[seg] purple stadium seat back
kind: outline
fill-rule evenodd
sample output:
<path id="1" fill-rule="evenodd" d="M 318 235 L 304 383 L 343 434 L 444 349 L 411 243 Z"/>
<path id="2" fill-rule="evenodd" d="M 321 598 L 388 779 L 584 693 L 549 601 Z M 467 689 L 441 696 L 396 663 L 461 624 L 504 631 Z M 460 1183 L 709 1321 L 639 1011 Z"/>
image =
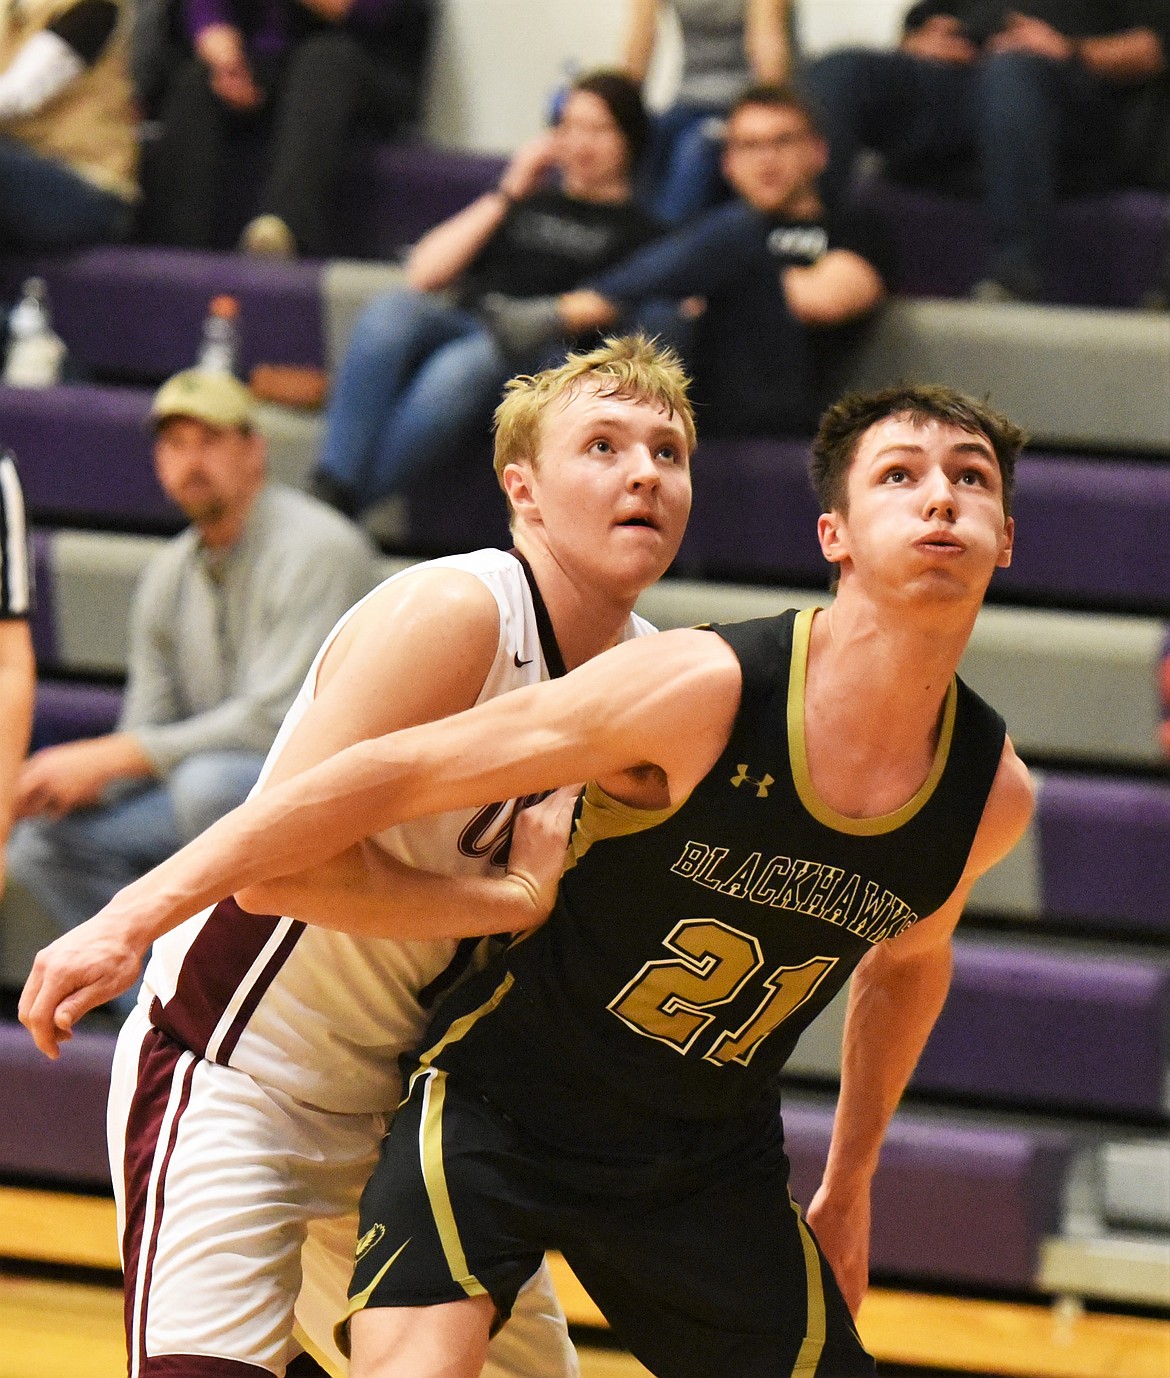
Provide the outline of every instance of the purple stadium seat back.
<path id="1" fill-rule="evenodd" d="M 1056 917 L 1071 917 L 1107 928 L 1118 923 L 1154 934 L 1170 935 L 1170 786 L 1161 781 L 1111 778 L 1053 772 L 1044 776 L 1038 801 L 1037 822 L 1044 912 Z"/>
<path id="2" fill-rule="evenodd" d="M 420 143 L 386 144 L 354 155 L 341 192 L 347 212 L 338 225 L 337 255 L 359 257 L 393 257 L 401 248 L 416 241 L 426 231 L 466 206 L 497 182 L 505 164 L 500 157 L 438 148 Z"/>
<path id="3" fill-rule="evenodd" d="M 320 290 L 321 265 L 309 262 L 278 262 L 232 254 L 125 245 L 99 247 L 45 260 L 6 260 L 0 270 L 0 291 L 7 300 L 16 296 L 21 278 L 34 271 L 46 278 L 55 326 L 82 369 L 138 380 L 155 381 L 194 364 L 209 300 L 218 294 L 233 294 L 240 302 L 241 366 L 245 373 L 260 361 L 321 367 L 324 359 Z"/>
<path id="4" fill-rule="evenodd" d="M 972 1096 L 1022 1107 L 1080 1109 L 1144 1115 L 1163 1113 L 1166 1072 L 1170 1057 L 1170 969 L 1159 961 L 1075 954 L 956 941 L 954 976 L 947 1001 L 910 1083 L 915 1090 Z"/>
<path id="5" fill-rule="evenodd" d="M 1058 208 L 1051 231 L 1052 298 L 1059 303 L 1109 307 L 1131 307 L 1140 304 L 1143 295 L 1155 285 L 1170 244 L 1170 197 L 1151 191 L 1121 190 L 1102 195 L 1065 200 Z M 965 295 L 979 276 L 986 258 L 988 236 L 985 215 L 976 201 L 926 192 L 877 178 L 860 183 L 858 196 L 885 225 L 895 247 L 894 291 L 911 296 L 959 297 Z"/>
<path id="6" fill-rule="evenodd" d="M 975 1127 L 899 1114 L 891 1125 L 874 1182 L 871 1266 L 876 1274 L 908 1279 L 929 1279 L 1001 1287 L 1027 1287 L 1035 1284 L 1041 1240 L 1059 1229 L 1063 1185 L 1071 1154 L 1071 1141 L 1060 1132 Z M 794 1198 L 806 1208 L 820 1181 L 828 1150 L 832 1119 L 831 1110 L 790 1104 L 785 1109 L 786 1146 L 792 1165 L 791 1187 Z"/>
<path id="7" fill-rule="evenodd" d="M 38 665 L 55 664 L 57 659 L 57 646 L 55 612 L 56 591 L 53 580 L 51 532 L 35 530 L 31 534 L 31 539 L 36 587 L 36 606 L 30 625 L 35 655 Z"/>
<path id="8" fill-rule="evenodd" d="M 116 726 L 122 703 L 122 691 L 114 686 L 41 679 L 37 686 L 32 745 L 36 749 L 45 746 L 108 733 Z"/>
<path id="9" fill-rule="evenodd" d="M 78 1029 L 59 1060 L 51 1063 L 36 1048 L 26 1031 L 17 1024 L 0 1023 L 0 1174 L 82 1187 L 108 1187 L 111 1179 L 106 1151 L 106 1106 L 115 1035 Z"/>
<path id="10" fill-rule="evenodd" d="M 0 437 L 18 456 L 28 509 L 36 520 L 90 519 L 177 529 L 182 523 L 181 513 L 165 498 L 154 476 L 148 420 L 150 393 L 144 390 L 99 388 L 85 385 L 65 385 L 41 391 L 0 387 Z"/>

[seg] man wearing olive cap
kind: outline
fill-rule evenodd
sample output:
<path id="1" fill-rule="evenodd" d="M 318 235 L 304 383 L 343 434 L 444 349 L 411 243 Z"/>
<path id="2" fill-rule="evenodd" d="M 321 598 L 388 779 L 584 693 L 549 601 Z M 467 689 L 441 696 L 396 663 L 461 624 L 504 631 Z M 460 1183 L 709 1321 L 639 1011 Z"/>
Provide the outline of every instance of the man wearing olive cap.
<path id="1" fill-rule="evenodd" d="M 118 729 L 107 735 L 45 748 L 27 760 L 18 781 L 15 826 L 9 847 L 9 880 L 34 898 L 61 929 L 74 927 L 102 907 L 121 887 L 169 855 L 246 796 L 321 641 L 342 613 L 377 582 L 374 554 L 362 534 L 339 514 L 303 494 L 265 481 L 265 443 L 254 427 L 252 396 L 243 384 L 228 375 L 187 370 L 166 381 L 152 403 L 158 483 L 192 523 L 153 557 L 141 577 L 134 600 L 126 694 Z"/>

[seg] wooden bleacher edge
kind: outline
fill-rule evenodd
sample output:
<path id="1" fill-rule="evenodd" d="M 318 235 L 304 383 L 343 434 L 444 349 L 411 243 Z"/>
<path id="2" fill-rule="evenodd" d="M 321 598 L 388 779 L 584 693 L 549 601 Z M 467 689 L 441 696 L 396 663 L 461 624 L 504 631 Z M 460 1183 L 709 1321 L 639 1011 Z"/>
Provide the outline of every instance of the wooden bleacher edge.
<path id="1" fill-rule="evenodd" d="M 1084 1312 L 1074 1304 L 994 1302 L 874 1288 L 865 1299 L 858 1326 L 867 1345 L 881 1363 L 1001 1375 L 1006 1378 L 1163 1378 L 1170 1372 L 1170 1321 Z M 0 1258 L 113 1270 L 119 1269 L 113 1200 L 28 1188 L 0 1187 Z M 556 1287 L 570 1324 L 582 1331 L 605 1329 L 605 1320 L 562 1258 L 554 1254 L 549 1258 Z M 28 1284 L 23 1293 L 11 1278 L 9 1287 L 0 1289 L 0 1331 L 3 1327 L 4 1293 L 26 1305 L 47 1305 L 44 1283 Z M 75 1289 L 89 1315 L 103 1312 L 99 1289 Z M 114 1325 L 119 1307 L 105 1307 Z"/>

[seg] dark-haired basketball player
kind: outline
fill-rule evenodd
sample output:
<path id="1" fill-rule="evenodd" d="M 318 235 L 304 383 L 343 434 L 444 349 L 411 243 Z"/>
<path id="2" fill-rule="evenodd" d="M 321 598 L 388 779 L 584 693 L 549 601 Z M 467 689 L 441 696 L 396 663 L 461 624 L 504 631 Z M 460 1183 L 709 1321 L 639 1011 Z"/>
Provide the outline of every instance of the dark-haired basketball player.
<path id="1" fill-rule="evenodd" d="M 560 1247 L 623 1341 L 661 1378 L 852 1378 L 874 1372 L 850 1320 L 866 1287 L 870 1183 L 887 1124 L 947 993 L 951 934 L 973 881 L 1016 843 L 1031 813 L 1031 787 L 999 717 L 955 676 L 992 572 L 1011 558 L 1011 471 L 1023 436 L 1009 420 L 945 388 L 911 387 L 844 399 L 825 416 L 814 450 L 822 550 L 839 571 L 839 594 L 829 610 L 667 634 L 618 647 L 557 681 L 510 694 L 467 713 L 361 745 L 250 802 L 157 872 L 156 893 L 194 907 L 243 884 L 245 905 L 263 908 L 281 876 L 331 856 L 360 836 L 412 817 L 589 778 L 554 914 L 451 997 L 431 1027 L 367 1194 L 349 1312 L 354 1375 L 477 1375 L 488 1339 L 548 1247 Z M 800 1032 L 854 971 L 837 1116 L 825 1178 L 808 1212 L 816 1241 L 788 1196 L 777 1076 Z"/>

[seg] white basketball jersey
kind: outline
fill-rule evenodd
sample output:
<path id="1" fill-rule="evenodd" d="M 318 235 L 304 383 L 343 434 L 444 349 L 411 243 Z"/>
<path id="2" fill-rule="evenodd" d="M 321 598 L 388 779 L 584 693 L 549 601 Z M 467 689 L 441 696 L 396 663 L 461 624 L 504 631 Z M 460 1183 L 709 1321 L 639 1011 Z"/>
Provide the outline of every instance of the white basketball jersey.
<path id="1" fill-rule="evenodd" d="M 156 942 L 143 984 L 152 1022 L 197 1054 L 238 1069 L 315 1107 L 342 1113 L 381 1112 L 399 1100 L 398 1055 L 416 1045 L 437 999 L 475 946 L 454 940 L 410 941 L 350 936 L 287 918 L 249 916 L 229 900 L 202 912 Z M 477 703 L 549 677 L 539 623 L 546 615 L 519 559 L 502 551 L 484 550 L 427 562 L 391 577 L 380 588 L 423 569 L 452 568 L 478 576 L 497 601 L 500 627 L 496 654 Z M 403 862 L 442 874 L 483 874 L 502 863 L 513 811 L 511 802 L 415 820 L 381 833 L 374 841 Z M 361 602 L 341 619 L 319 652 L 268 756 L 261 783 L 312 700 L 321 657 Z M 655 631 L 649 623 L 631 614 L 624 640 Z"/>

